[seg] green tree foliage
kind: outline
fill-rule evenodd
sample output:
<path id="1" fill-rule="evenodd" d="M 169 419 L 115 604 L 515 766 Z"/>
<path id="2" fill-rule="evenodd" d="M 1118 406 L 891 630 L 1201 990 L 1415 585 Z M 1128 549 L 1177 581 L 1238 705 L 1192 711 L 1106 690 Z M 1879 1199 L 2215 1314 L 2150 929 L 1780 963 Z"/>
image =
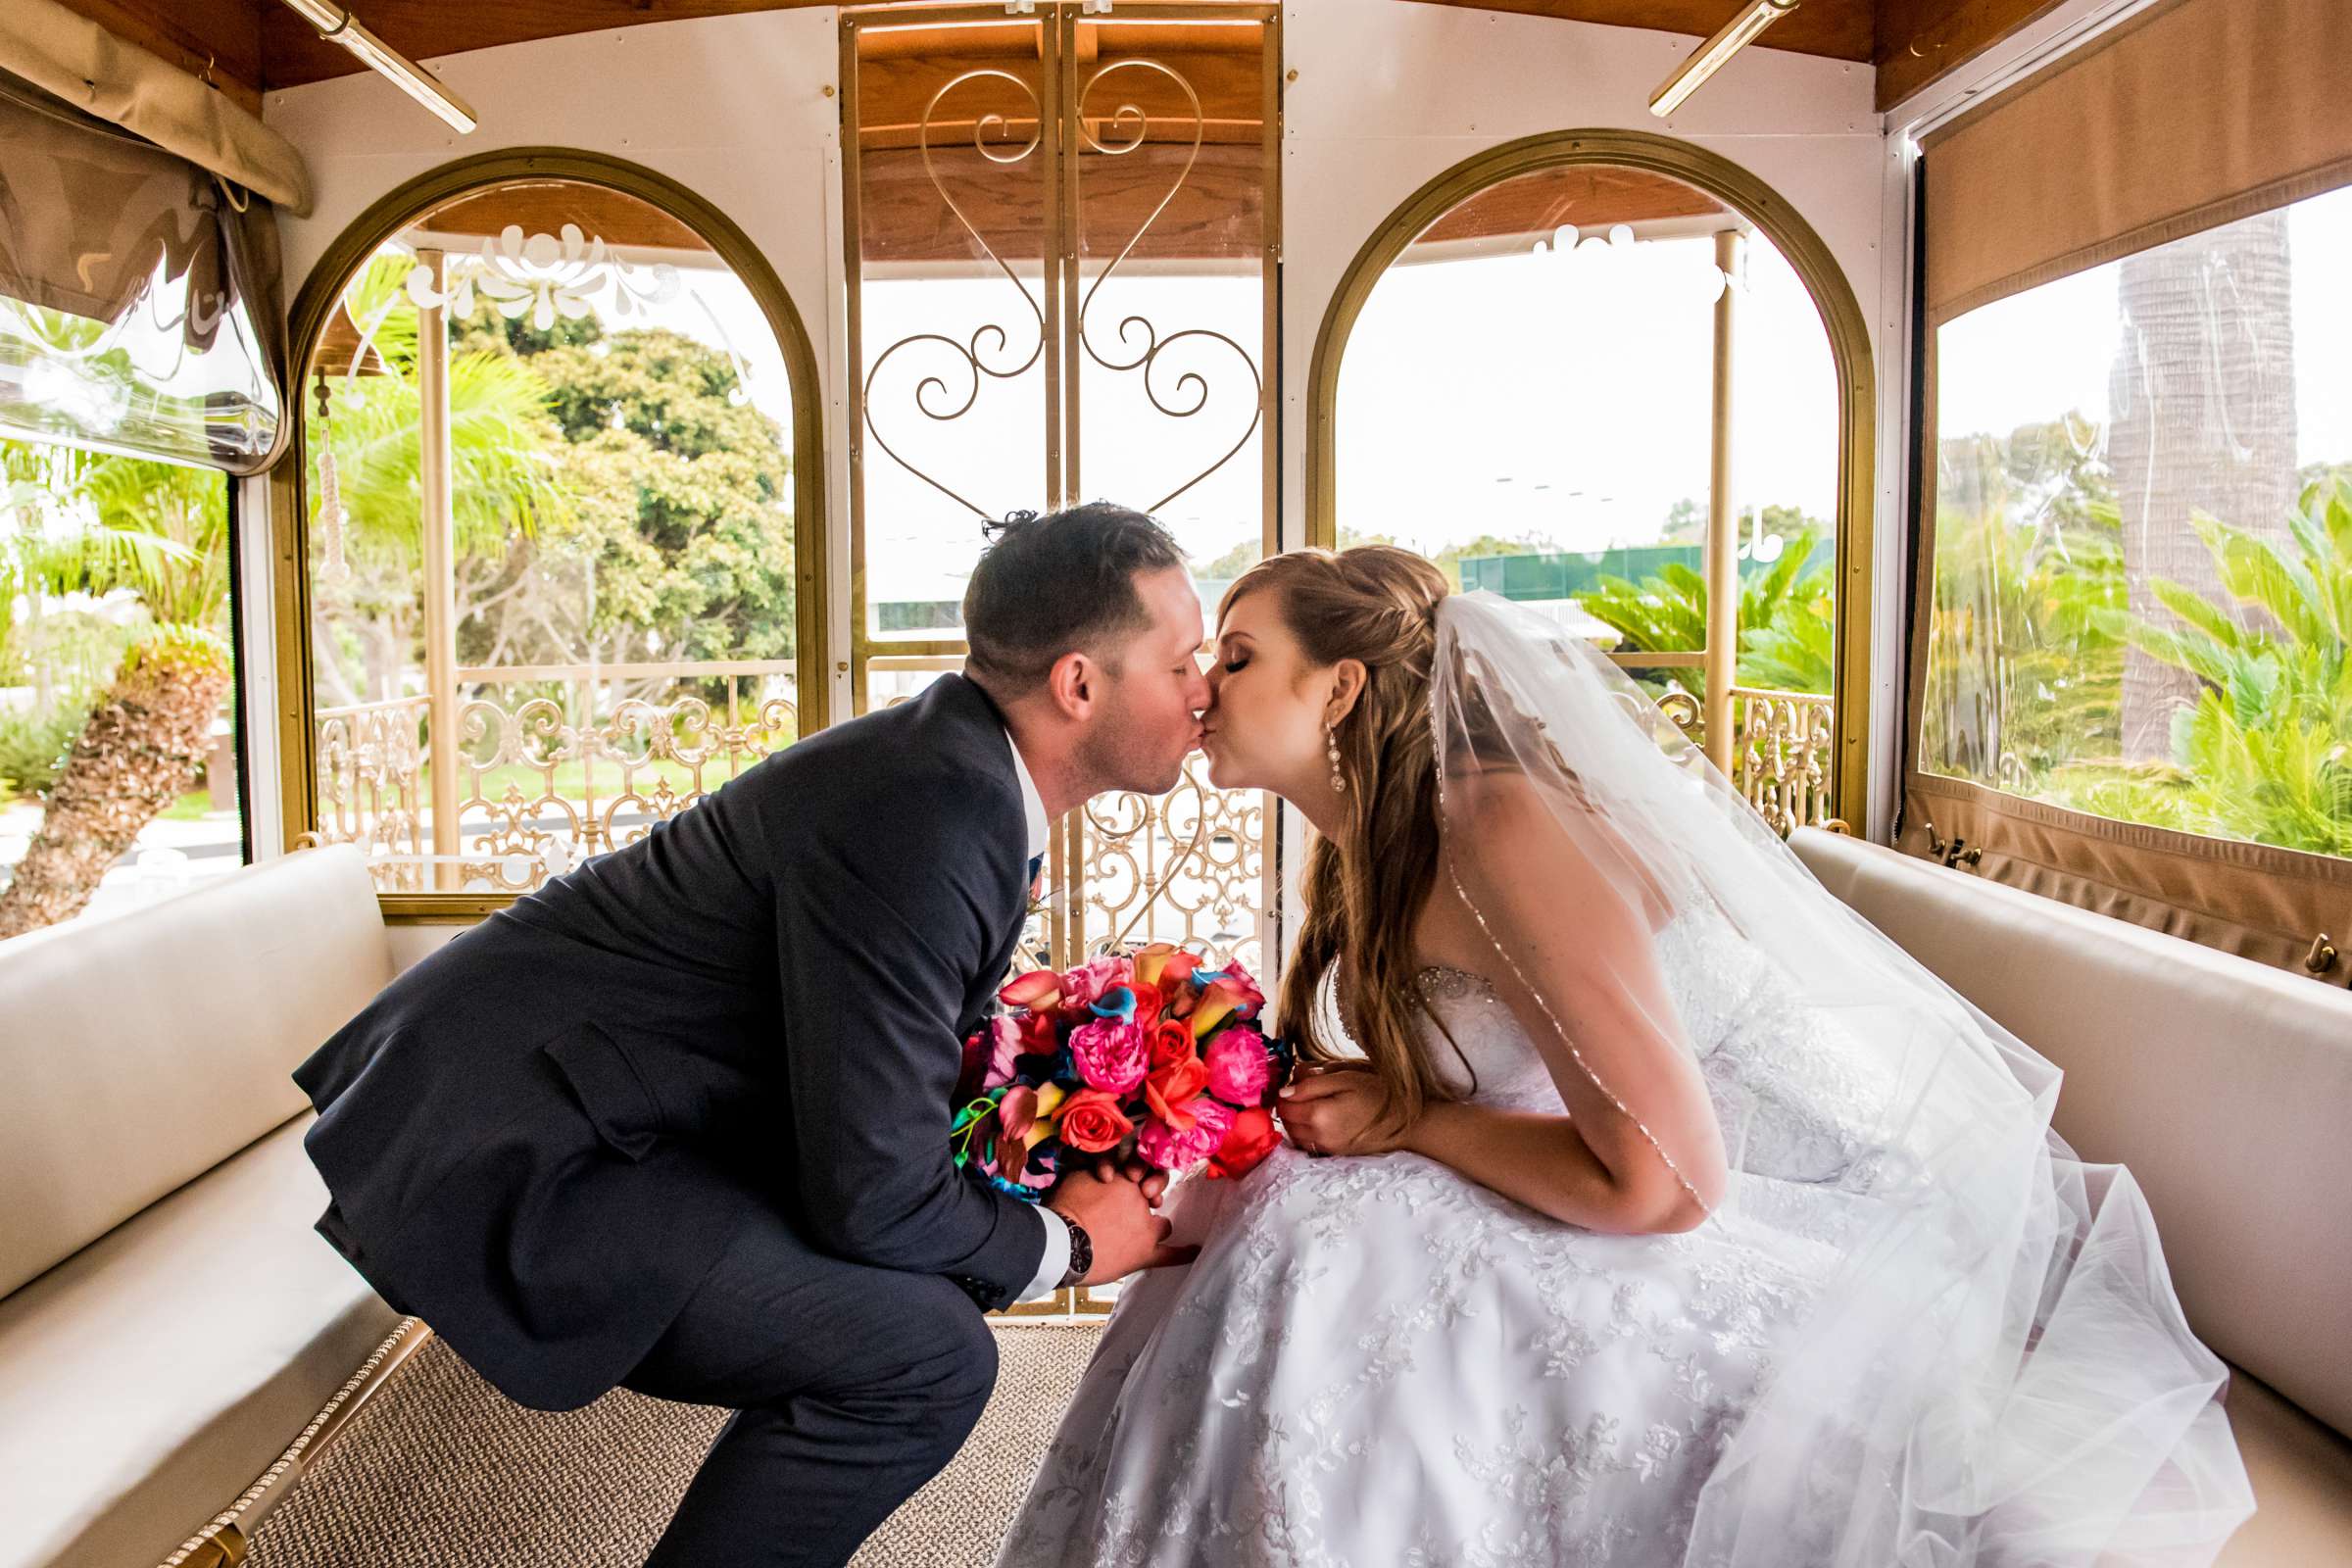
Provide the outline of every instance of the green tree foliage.
<path id="1" fill-rule="evenodd" d="M 2307 486 L 2288 520 L 2292 539 L 2285 545 L 2200 514 L 2192 520 L 2230 603 L 2213 602 L 2177 582 L 2155 579 L 2150 588 L 2179 623 L 2168 626 L 2121 611 L 2109 612 L 2105 624 L 2145 654 L 2197 678 L 2197 699 L 2173 716 L 2171 765 L 2096 772 L 2076 782 L 2071 794 L 2085 808 L 2196 832 L 2352 858 L 2352 480 L 2332 477 Z"/>
<path id="2" fill-rule="evenodd" d="M 452 327 L 450 372 L 459 586 L 459 662 L 469 665 L 572 664 L 791 657 L 796 610 L 789 454 L 782 431 L 749 401 L 728 357 L 678 333 L 656 329 L 607 333 L 593 315 L 540 328 L 503 316 L 487 298 Z M 399 293 L 406 261 L 387 256 L 363 272 L 346 298 L 392 374 L 334 382 L 333 438 L 349 523 L 351 578 L 341 589 L 322 581 L 322 645 L 339 650 L 349 677 L 325 701 L 380 700 L 422 659 L 416 577 L 421 566 L 416 503 L 416 312 Z"/>
<path id="3" fill-rule="evenodd" d="M 1693 499 L 1686 498 L 1674 504 L 1658 542 L 1672 544 L 1704 544 L 1709 514 L 1705 505 Z M 1825 520 L 1807 515 L 1799 507 L 1771 504 L 1762 508 L 1761 528 L 1765 536 L 1791 540 L 1809 532 L 1818 537 L 1829 531 Z M 1737 533 L 1743 541 L 1752 537 L 1758 525 L 1757 510 L 1751 507 L 1739 514 Z"/>
<path id="4" fill-rule="evenodd" d="M 2120 514 L 2104 470 L 2092 455 L 2087 422 L 2073 417 L 2020 428 L 2004 439 L 1981 435 L 1946 439 L 1940 452 L 1932 624 L 1921 750 L 1923 766 L 2019 793 L 2039 794 L 2053 771 L 2086 757 L 2112 759 L 2119 755 L 2124 644 L 2112 618 L 2126 604 Z"/>
<path id="5" fill-rule="evenodd" d="M 1761 576 L 1743 578 L 1738 619 L 1740 650 L 1736 678 L 1741 686 L 1827 695 L 1832 689 L 1834 571 L 1827 565 L 1807 566 L 1819 536 L 1808 530 L 1793 537 Z M 1708 593 L 1704 575 L 1685 564 L 1673 563 L 1638 583 L 1613 575 L 1601 577 L 1599 588 L 1576 596 L 1585 611 L 1619 632 L 1618 652 L 1690 652 L 1705 648 Z"/>
<path id="6" fill-rule="evenodd" d="M 795 652 L 795 565 L 789 458 L 781 429 L 745 398 L 733 365 L 725 356 L 687 337 L 663 330 L 630 330 L 591 343 L 553 347 L 527 360 L 552 388 L 551 410 L 570 447 L 567 458 L 582 513 L 581 543 L 594 547 L 595 598 L 589 635 L 630 648 L 631 657 L 681 660 L 788 658 Z"/>

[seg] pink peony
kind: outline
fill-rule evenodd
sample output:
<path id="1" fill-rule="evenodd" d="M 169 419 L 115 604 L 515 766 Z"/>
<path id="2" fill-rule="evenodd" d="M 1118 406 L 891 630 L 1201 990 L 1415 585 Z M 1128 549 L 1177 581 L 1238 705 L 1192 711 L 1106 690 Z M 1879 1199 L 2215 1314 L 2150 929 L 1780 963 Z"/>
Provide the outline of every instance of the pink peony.
<path id="1" fill-rule="evenodd" d="M 1244 1016 L 1252 1016 L 1263 1007 L 1265 998 L 1256 980 L 1241 962 L 1235 961 L 1227 965 L 1223 971 L 1224 981 L 1240 995 Z"/>
<path id="2" fill-rule="evenodd" d="M 1146 1030 L 1114 1018 L 1102 1018 L 1072 1030 L 1069 1040 L 1073 1060 L 1080 1077 L 1092 1088 L 1122 1097 L 1143 1082 L 1150 1067 L 1150 1034 Z"/>
<path id="3" fill-rule="evenodd" d="M 1237 1112 L 1213 1099 L 1203 1095 L 1179 1108 L 1193 1120 L 1190 1130 L 1181 1131 L 1155 1116 L 1145 1121 L 1138 1132 L 1138 1151 L 1152 1165 L 1170 1171 L 1188 1170 L 1218 1152 L 1233 1125 Z"/>
<path id="4" fill-rule="evenodd" d="M 1271 1079 L 1271 1063 L 1264 1040 L 1255 1028 L 1236 1024 L 1221 1030 L 1209 1043 L 1205 1054 L 1209 1093 L 1237 1107 L 1258 1104 Z"/>
<path id="5" fill-rule="evenodd" d="M 1099 956 L 1061 976 L 1059 1004 L 1067 1011 L 1081 1011 L 1102 998 L 1104 993 L 1114 987 L 1132 983 L 1132 963 L 1127 957 L 1116 956 Z"/>

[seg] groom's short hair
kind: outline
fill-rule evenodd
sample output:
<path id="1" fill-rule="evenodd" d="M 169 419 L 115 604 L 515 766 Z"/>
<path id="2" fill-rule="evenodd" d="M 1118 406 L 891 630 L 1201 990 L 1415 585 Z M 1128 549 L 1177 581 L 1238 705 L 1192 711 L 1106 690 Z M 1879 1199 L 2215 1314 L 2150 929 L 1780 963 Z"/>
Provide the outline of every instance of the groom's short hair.
<path id="1" fill-rule="evenodd" d="M 1042 682 L 1061 656 L 1081 649 L 1097 654 L 1117 673 L 1115 658 L 1102 651 L 1149 624 L 1150 616 L 1134 580 L 1139 572 L 1184 565 L 1187 557 L 1172 535 L 1151 515 L 1100 500 L 1043 515 L 1022 511 L 990 527 L 994 539 L 973 570 L 963 602 L 964 630 L 970 647 L 965 673 L 1002 701 L 1024 696 Z"/>

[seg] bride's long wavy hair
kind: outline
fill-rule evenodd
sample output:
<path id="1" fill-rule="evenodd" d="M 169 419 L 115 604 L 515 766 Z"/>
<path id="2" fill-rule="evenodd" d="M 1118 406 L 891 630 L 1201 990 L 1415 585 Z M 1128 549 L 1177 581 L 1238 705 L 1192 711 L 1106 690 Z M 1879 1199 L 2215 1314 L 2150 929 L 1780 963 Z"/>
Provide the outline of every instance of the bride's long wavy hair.
<path id="1" fill-rule="evenodd" d="M 1443 571 L 1419 555 L 1390 546 L 1369 544 L 1343 551 L 1299 550 L 1265 559 L 1233 583 L 1220 604 L 1219 620 L 1246 595 L 1274 591 L 1283 622 L 1318 666 L 1357 659 L 1367 670 L 1363 691 L 1335 733 L 1345 786 L 1338 831 L 1310 849 L 1304 878 L 1305 914 L 1280 988 L 1281 1029 L 1307 1062 L 1350 1059 L 1324 1037 L 1317 998 L 1325 975 L 1345 954 L 1349 1031 L 1386 1090 L 1385 1118 L 1410 1123 L 1431 1101 L 1453 1099 L 1423 1045 L 1420 1018 L 1436 1019 L 1419 991 L 1414 927 L 1439 866 L 1438 778 L 1429 707 L 1438 605 L 1451 591 Z"/>

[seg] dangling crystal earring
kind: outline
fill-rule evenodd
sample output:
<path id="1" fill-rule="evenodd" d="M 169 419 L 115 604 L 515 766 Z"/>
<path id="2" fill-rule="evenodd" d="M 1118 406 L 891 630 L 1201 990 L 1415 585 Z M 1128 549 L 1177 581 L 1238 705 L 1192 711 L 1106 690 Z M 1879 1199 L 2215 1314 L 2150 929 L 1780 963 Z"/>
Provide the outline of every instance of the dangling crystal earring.
<path id="1" fill-rule="evenodd" d="M 1327 723 L 1327 756 L 1331 768 L 1331 782 L 1335 793 L 1345 793 L 1347 785 L 1341 766 L 1341 760 L 1334 727 Z"/>

